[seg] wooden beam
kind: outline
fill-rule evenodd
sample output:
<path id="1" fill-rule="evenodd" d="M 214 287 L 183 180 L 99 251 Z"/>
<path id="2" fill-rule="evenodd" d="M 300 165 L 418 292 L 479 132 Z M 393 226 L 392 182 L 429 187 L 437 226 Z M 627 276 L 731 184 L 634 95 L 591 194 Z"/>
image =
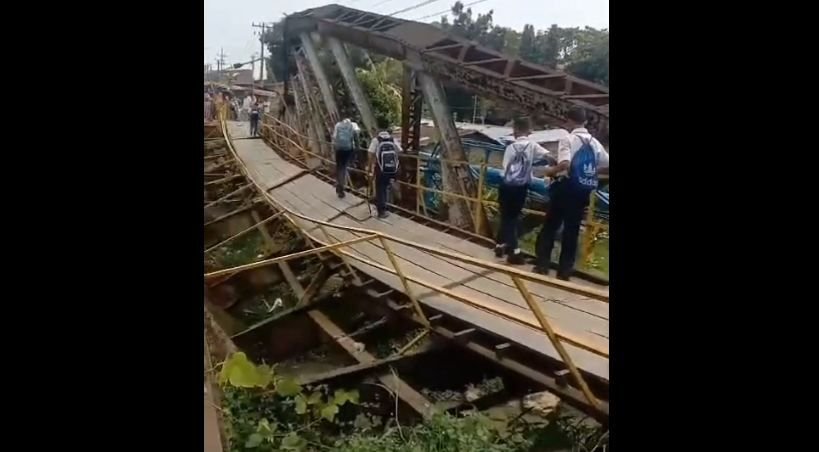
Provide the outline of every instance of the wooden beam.
<path id="1" fill-rule="evenodd" d="M 329 277 L 332 274 L 329 268 L 322 263 L 320 268 L 300 297 L 297 305 L 309 304 L 313 296 L 317 293 L 320 288 Z"/>
<path id="2" fill-rule="evenodd" d="M 435 409 L 433 404 L 429 402 L 426 398 L 395 374 L 389 373 L 378 377 L 379 381 L 399 398 L 405 402 L 419 414 L 427 419 L 431 417 Z M 346 336 L 343 330 L 324 314 L 316 310 L 310 310 L 307 315 L 330 337 L 334 338 L 339 345 L 361 364 L 371 364 L 377 360 L 374 356 L 365 350 L 359 350 L 356 346 L 356 341 Z"/>
<path id="3" fill-rule="evenodd" d="M 257 226 L 256 226 L 267 246 L 271 250 L 275 248 L 275 243 L 273 239 L 270 235 L 268 231 L 265 227 L 257 211 L 253 209 L 250 214 Z"/>
<path id="4" fill-rule="evenodd" d="M 285 211 L 280 211 L 264 220 L 260 221 L 253 225 L 226 239 L 208 248 L 203 252 L 207 253 L 224 245 L 229 242 L 234 240 L 250 232 L 259 228 L 265 224 L 281 216 Z M 258 214 L 254 218 L 254 220 L 258 218 Z M 270 239 L 271 244 L 273 239 Z"/>
<path id="5" fill-rule="evenodd" d="M 206 281 L 207 280 L 229 274 L 235 273 L 274 264 L 282 261 L 286 261 L 301 257 L 320 253 L 324 251 L 330 251 L 342 247 L 351 245 L 357 243 L 372 240 L 378 236 L 374 234 L 369 236 L 362 236 L 342 242 L 338 242 L 331 245 L 322 246 L 299 252 L 294 253 L 287 255 L 230 268 L 213 271 L 204 275 Z"/>
<path id="6" fill-rule="evenodd" d="M 249 183 L 225 195 L 220 198 L 209 203 L 204 206 L 205 209 L 214 205 L 228 198 L 249 188 L 253 187 L 253 183 Z"/>
<path id="7" fill-rule="evenodd" d="M 303 170 L 303 169 L 293 175 L 289 176 L 285 179 L 275 184 L 267 189 L 265 190 L 268 192 L 277 188 L 283 185 L 287 184 L 300 177 L 310 172 L 311 171 Z"/>
<path id="8" fill-rule="evenodd" d="M 301 284 L 298 280 L 287 262 L 279 262 L 277 265 L 281 271 L 286 281 L 291 288 L 298 299 L 300 300 L 304 297 L 305 291 Z"/>
<path id="9" fill-rule="evenodd" d="M 203 227 L 205 227 L 224 220 L 231 217 L 244 212 L 254 207 L 252 204 L 237 209 L 214 219 L 206 222 Z"/>
<path id="10" fill-rule="evenodd" d="M 225 161 L 210 168 L 209 167 L 207 173 L 211 173 L 215 170 L 223 167 L 232 163 L 234 163 L 234 159 L 229 159 Z"/>
<path id="11" fill-rule="evenodd" d="M 453 334 L 453 339 L 460 341 L 464 341 L 465 340 L 475 332 L 477 330 L 474 328 L 470 328 L 460 331 L 459 331 Z"/>
<path id="12" fill-rule="evenodd" d="M 230 176 L 219 179 L 213 180 L 205 183 L 204 186 L 208 186 L 227 182 L 240 178 L 245 177 L 241 174 L 236 174 L 231 176 Z"/>
<path id="13" fill-rule="evenodd" d="M 244 335 L 261 327 L 285 317 L 294 315 L 309 309 L 314 309 L 320 306 L 325 302 L 331 300 L 333 296 L 327 296 L 302 305 L 298 305 L 281 311 L 268 318 L 262 320 L 250 326 L 245 329 L 230 336 L 231 340 L 243 335 Z"/>
<path id="14" fill-rule="evenodd" d="M 496 356 L 500 359 L 502 359 L 506 353 L 512 346 L 513 345 L 507 342 L 505 343 L 499 344 L 495 346 L 495 352 Z"/>
<path id="15" fill-rule="evenodd" d="M 348 376 L 359 372 L 375 370 L 389 364 L 408 359 L 428 352 L 438 348 L 433 342 L 429 342 L 420 346 L 416 350 L 403 354 L 396 353 L 385 358 L 376 360 L 369 363 L 360 363 L 312 375 L 308 375 L 299 379 L 302 385 L 307 385 L 314 384 L 331 379 L 343 376 Z"/>
<path id="16" fill-rule="evenodd" d="M 583 393 L 572 386 L 561 386 L 555 378 L 510 358 L 498 358 L 494 350 L 470 340 L 465 341 L 452 341 L 457 344 L 508 369 L 542 385 L 559 396 L 601 421 L 608 420 L 609 410 L 607 401 L 598 400 L 599 405 L 596 409 L 588 404 Z M 432 331 L 447 339 L 453 340 L 456 333 L 440 325 L 432 325 Z M 399 303 L 389 298 L 385 303 L 391 310 L 400 312 Z M 404 311 L 407 318 L 421 325 L 421 321 L 413 311 Z M 369 295 L 376 293 L 374 289 L 368 288 L 363 291 Z M 376 308 L 381 309 L 382 303 L 376 303 Z"/>

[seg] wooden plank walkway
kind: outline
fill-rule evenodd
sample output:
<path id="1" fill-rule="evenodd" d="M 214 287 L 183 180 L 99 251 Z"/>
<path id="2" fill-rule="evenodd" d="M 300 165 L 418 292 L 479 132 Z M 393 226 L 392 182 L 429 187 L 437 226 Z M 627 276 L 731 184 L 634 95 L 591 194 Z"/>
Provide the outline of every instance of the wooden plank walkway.
<path id="1" fill-rule="evenodd" d="M 261 140 L 235 140 L 233 145 L 252 178 L 269 193 L 275 202 L 299 214 L 341 225 L 369 229 L 493 262 L 500 262 L 487 247 L 462 240 L 395 214 L 385 219 L 371 218 L 362 199 L 349 193 L 344 199 L 337 198 L 331 185 L 307 173 L 271 190 L 277 183 L 298 174 L 302 169 L 284 160 Z M 455 294 L 468 297 L 511 316 L 537 323 L 509 276 L 452 259 L 434 255 L 415 248 L 396 243 L 389 243 L 404 274 L 447 289 Z M 554 287 L 533 283 L 525 283 L 556 330 L 598 350 L 608 351 L 608 303 L 582 296 Z M 536 352 L 558 359 L 558 354 L 542 331 L 446 296 L 411 282 L 410 289 L 420 302 Z M 579 368 L 608 381 L 608 358 L 565 342 L 564 346 Z M 354 244 L 348 252 L 392 269 L 387 255 L 378 241 Z M 405 289 L 397 276 L 354 259 L 347 259 L 357 269 L 401 292 Z M 315 224 L 296 218 L 297 224 L 317 241 L 326 244 L 328 240 Z M 350 240 L 361 234 L 326 227 L 332 241 Z M 246 125 L 241 129 L 234 124 L 229 124 L 229 133 L 246 136 Z"/>

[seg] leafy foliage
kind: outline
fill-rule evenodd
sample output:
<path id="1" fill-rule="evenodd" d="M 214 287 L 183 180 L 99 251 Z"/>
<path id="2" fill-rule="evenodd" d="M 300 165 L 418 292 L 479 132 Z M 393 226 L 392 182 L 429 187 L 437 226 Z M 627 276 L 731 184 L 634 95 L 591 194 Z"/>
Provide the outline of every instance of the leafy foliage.
<path id="1" fill-rule="evenodd" d="M 224 386 L 224 409 L 228 426 L 231 451 L 298 451 L 331 450 L 345 452 L 451 452 L 472 451 L 491 452 L 576 450 L 581 451 L 594 451 L 606 444 L 607 434 L 569 418 L 559 418 L 545 426 L 514 422 L 501 426 L 480 413 L 459 417 L 446 414 L 439 414 L 419 425 L 401 428 L 390 421 L 382 425 L 381 418 L 360 412 L 353 421 L 341 421 L 338 416 L 343 406 L 360 404 L 360 396 L 357 390 L 336 389 L 331 395 L 325 385 L 308 392 L 295 380 L 276 375 L 274 368 L 264 365 L 254 366 L 241 351 L 229 357 L 222 365 L 220 381 Z"/>
<path id="2" fill-rule="evenodd" d="M 400 125 L 401 115 L 401 92 L 400 85 L 402 74 L 402 67 L 400 61 L 389 59 L 385 59 L 373 65 L 368 69 L 360 68 L 356 70 L 358 78 L 366 95 L 370 101 L 380 128 L 385 128 L 392 126 Z"/>
<path id="3" fill-rule="evenodd" d="M 493 9 L 485 14 L 479 14 L 473 19 L 471 8 L 464 9 L 463 3 L 457 0 L 451 10 L 452 22 L 444 15 L 436 25 L 449 32 L 477 42 L 493 49 L 518 56 L 525 60 L 552 67 L 564 66 L 567 71 L 579 77 L 606 85 L 608 84 L 608 41 L 608 29 L 599 30 L 591 27 L 581 29 L 576 27 L 564 28 L 554 24 L 547 30 L 536 30 L 532 24 L 526 24 L 521 32 L 493 24 Z"/>

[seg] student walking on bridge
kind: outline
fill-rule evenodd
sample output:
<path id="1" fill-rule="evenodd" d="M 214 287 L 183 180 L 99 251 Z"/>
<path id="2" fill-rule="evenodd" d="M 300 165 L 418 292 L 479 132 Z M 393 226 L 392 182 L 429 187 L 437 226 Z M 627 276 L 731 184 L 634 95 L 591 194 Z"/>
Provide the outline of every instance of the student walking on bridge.
<path id="1" fill-rule="evenodd" d="M 332 139 L 335 150 L 336 170 L 336 191 L 339 198 L 345 198 L 344 188 L 346 183 L 347 169 L 348 165 L 357 147 L 359 137 L 360 127 L 348 118 L 347 117 L 335 124 Z"/>
<path id="2" fill-rule="evenodd" d="M 260 114 L 260 108 L 257 101 L 250 107 L 250 136 L 254 137 L 258 136 L 258 126 Z"/>
<path id="3" fill-rule="evenodd" d="M 592 136 L 585 127 L 587 115 L 582 107 L 572 107 L 568 114 L 568 124 L 571 131 L 569 137 L 559 140 L 558 153 L 558 166 L 547 168 L 545 176 L 554 178 L 549 187 L 550 204 L 545 221 L 538 238 L 537 258 L 534 272 L 547 275 L 551 264 L 551 258 L 555 235 L 562 223 L 563 229 L 557 277 L 562 280 L 568 280 L 573 271 L 576 256 L 579 231 L 585 208 L 588 204 L 590 196 L 598 186 L 598 174 L 608 174 L 609 155 L 599 141 Z"/>
<path id="4" fill-rule="evenodd" d="M 530 141 L 528 137 L 531 131 L 531 125 L 528 117 L 514 119 L 513 124 L 513 132 L 516 140 L 505 149 L 502 163 L 503 169 L 503 178 L 499 187 L 499 197 L 501 220 L 496 242 L 495 253 L 499 258 L 506 254 L 508 263 L 514 265 L 520 265 L 524 263 L 524 259 L 518 246 L 519 217 L 525 203 L 528 191 L 528 186 L 532 177 L 533 161 L 545 159 L 549 153 L 535 141 Z"/>
<path id="5" fill-rule="evenodd" d="M 394 139 L 388 129 L 378 133 L 377 138 L 373 138 L 368 149 L 368 167 L 375 177 L 375 202 L 379 218 L 385 218 L 389 216 L 386 205 L 389 187 L 392 180 L 397 176 L 399 164 L 398 153 L 402 151 L 401 147 Z"/>

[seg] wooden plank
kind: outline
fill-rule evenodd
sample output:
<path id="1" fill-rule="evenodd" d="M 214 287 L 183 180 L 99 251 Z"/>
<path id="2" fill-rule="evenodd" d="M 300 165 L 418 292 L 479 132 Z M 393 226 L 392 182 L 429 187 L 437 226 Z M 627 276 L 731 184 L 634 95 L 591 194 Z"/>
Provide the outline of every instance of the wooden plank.
<path id="1" fill-rule="evenodd" d="M 527 326 L 497 316 L 439 294 L 430 294 L 421 302 L 446 313 L 458 317 L 481 328 L 499 335 L 540 353 L 556 356 L 542 332 L 538 333 Z M 309 174 L 296 182 L 308 181 L 296 194 L 289 189 L 280 191 L 275 190 L 272 198 L 297 212 L 310 216 L 330 218 L 339 214 L 339 210 L 326 195 L 335 196 L 330 185 Z M 394 215 L 385 221 L 381 220 L 367 220 L 363 226 L 372 229 L 386 228 L 386 232 L 406 237 L 405 228 L 409 228 L 414 235 L 424 234 L 423 242 L 442 241 L 445 237 L 449 245 L 463 248 L 457 239 Z M 567 344 L 567 349 L 580 368 L 608 379 L 608 360 Z M 472 268 L 457 261 L 435 257 L 414 248 L 415 253 L 422 253 L 425 259 L 434 259 L 473 273 L 475 280 L 485 290 L 491 290 L 485 281 L 508 276 L 496 274 L 484 275 L 481 268 Z M 356 244 L 348 253 L 372 260 L 389 268 L 386 256 L 378 246 L 370 244 Z M 395 289 L 404 292 L 400 282 L 396 276 L 354 260 L 353 265 L 371 276 L 381 280 Z M 357 236 L 351 232 L 327 228 L 334 240 L 344 240 Z M 445 279 L 428 282 L 438 285 L 457 284 L 460 280 Z M 468 292 L 473 281 L 468 281 L 465 286 L 450 289 L 455 293 Z M 362 226 L 342 215 L 336 223 Z M 404 261 L 422 270 L 412 259 L 413 255 L 407 256 L 397 253 Z M 569 294 L 559 289 L 550 288 L 556 292 L 559 298 L 552 303 L 559 302 Z M 491 252 L 484 247 L 466 242 L 471 250 Z M 422 292 L 430 290 L 411 282 L 411 289 Z M 309 222 L 297 219 L 297 224 L 309 228 L 313 225 Z M 319 234 L 312 234 L 318 243 L 325 243 L 325 238 Z M 354 195 L 348 194 L 351 203 L 360 202 Z M 381 228 L 372 227 L 374 221 L 382 222 Z M 533 294 L 543 297 L 542 293 L 532 287 Z M 555 325 L 559 328 L 566 327 L 558 320 Z M 455 249 L 459 253 L 470 254 L 462 249 Z M 431 275 L 422 273 L 427 281 Z M 510 304 L 506 299 L 496 302 Z M 511 285 L 511 279 L 506 286 L 506 291 Z M 460 274 L 463 278 L 469 275 Z M 268 153 L 275 154 L 268 149 Z"/>
<path id="2" fill-rule="evenodd" d="M 429 254 L 401 244 L 392 243 L 391 247 L 400 258 L 398 263 L 407 274 L 423 279 L 442 287 L 450 288 L 453 292 L 485 301 L 489 304 L 516 312 L 530 320 L 534 318 L 518 291 L 507 287 L 473 273 L 467 272 Z M 547 311 L 548 318 L 558 324 L 564 330 L 580 333 L 584 340 L 607 349 L 608 321 L 592 317 L 553 302 L 545 301 L 543 308 Z M 383 265 L 391 267 L 390 263 L 378 259 L 378 250 L 384 255 L 383 249 L 375 243 L 365 244 L 363 243 L 353 247 L 358 250 L 368 249 L 368 245 L 378 248 L 375 253 L 364 253 Z M 422 289 L 417 295 L 419 299 L 434 293 L 429 289 Z M 338 219 L 339 224 L 355 225 L 356 223 L 349 219 Z"/>
<path id="3" fill-rule="evenodd" d="M 449 235 L 433 229 L 425 227 L 411 220 L 396 215 L 392 215 L 386 219 L 370 219 L 359 226 L 387 233 L 398 235 L 404 238 L 424 243 L 435 243 L 455 252 L 490 261 L 496 260 L 493 251 L 487 248 Z M 568 308 L 583 312 L 608 321 L 609 304 L 603 302 L 555 288 L 540 284 L 533 284 L 530 291 L 544 302 L 551 302 L 561 304 Z M 430 256 L 476 274 L 498 282 L 514 290 L 514 286 L 510 278 L 506 275 L 494 272 L 454 259 L 430 255 Z M 356 217 L 356 212 L 351 212 L 352 217 Z"/>
<path id="4" fill-rule="evenodd" d="M 482 311 L 445 296 L 431 295 L 423 301 L 427 304 L 436 307 L 435 303 L 445 300 L 447 306 L 441 310 L 448 311 L 449 314 L 466 320 L 467 312 L 473 317 L 479 318 L 477 325 L 488 331 L 498 334 L 496 325 L 500 322 L 505 323 L 504 328 L 513 336 L 499 335 L 512 339 L 525 337 L 529 339 L 522 343 L 526 347 L 559 359 L 559 356 L 543 333 L 539 331 L 540 341 L 533 341 L 533 329 L 499 317 L 497 315 Z M 579 367 L 603 378 L 608 379 L 608 360 L 593 354 L 585 350 L 567 344 L 567 349 L 572 357 L 577 362 Z M 364 271 L 390 285 L 397 290 L 403 291 L 403 287 L 397 277 L 381 270 L 375 269 L 363 263 L 353 262 L 354 266 Z M 389 267 L 386 256 L 381 250 L 366 252 L 366 245 L 363 250 L 359 247 L 355 247 L 355 252 L 382 265 Z M 345 230 L 331 230 L 335 240 L 346 240 L 358 236 Z M 446 281 L 431 281 L 439 285 L 445 285 Z M 416 290 L 429 290 L 415 284 Z M 313 237 L 319 242 L 324 242 L 317 237 Z M 524 315 L 534 316 L 527 311 Z M 304 208 L 310 209 L 303 202 Z M 465 314 L 453 314 L 453 312 L 463 313 Z"/>
<path id="5" fill-rule="evenodd" d="M 431 293 L 418 301 L 435 309 L 472 324 L 484 330 L 516 342 L 527 348 L 559 360 L 559 355 L 546 336 L 541 330 L 502 318 L 495 314 L 473 307 L 444 295 Z M 564 346 L 578 367 L 603 379 L 608 379 L 608 359 L 570 344 Z M 364 272 L 403 293 L 403 286 L 398 277 L 377 268 L 372 267 L 364 263 L 353 260 L 352 264 Z M 388 267 L 386 255 L 381 251 L 376 251 L 366 248 L 356 247 L 355 252 L 361 256 Z M 429 289 L 414 283 L 410 283 L 411 289 L 420 292 Z M 344 231 L 340 231 L 349 235 L 336 236 L 337 241 L 343 237 L 353 238 L 357 235 Z M 529 310 L 520 314 L 535 318 Z M 429 281 L 436 284 L 442 281 Z"/>
<path id="6" fill-rule="evenodd" d="M 344 331 L 340 328 L 325 315 L 319 311 L 312 310 L 307 313 L 325 333 L 332 338 L 354 358 L 362 364 L 371 364 L 377 361 L 375 357 L 365 350 L 359 350 L 355 345 L 356 341 L 349 337 L 345 336 Z M 390 373 L 386 375 L 382 375 L 378 377 L 382 384 L 388 388 L 417 412 L 425 418 L 429 418 L 433 414 L 434 407 L 423 395 L 407 384 L 399 377 L 395 374 Z"/>

